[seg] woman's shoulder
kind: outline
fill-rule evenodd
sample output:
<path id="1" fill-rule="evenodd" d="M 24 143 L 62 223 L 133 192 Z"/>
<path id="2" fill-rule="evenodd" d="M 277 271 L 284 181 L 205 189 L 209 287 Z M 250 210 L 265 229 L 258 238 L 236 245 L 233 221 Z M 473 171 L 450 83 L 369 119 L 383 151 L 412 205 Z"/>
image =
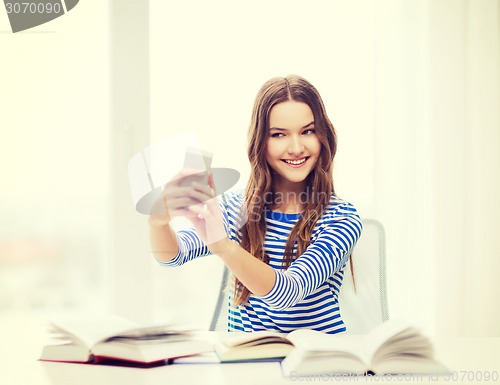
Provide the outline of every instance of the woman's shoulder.
<path id="1" fill-rule="evenodd" d="M 228 210 L 233 211 L 239 211 L 244 204 L 245 196 L 245 191 L 241 189 L 236 189 L 224 193 L 220 195 L 219 200 L 224 207 Z"/>
<path id="2" fill-rule="evenodd" d="M 323 218 L 324 221 L 329 221 L 327 220 L 346 218 L 347 217 L 355 219 L 359 221 L 360 219 L 358 212 L 354 205 L 346 200 L 341 198 L 333 193 L 324 213 Z"/>
<path id="3" fill-rule="evenodd" d="M 347 244 L 342 243 L 346 248 L 346 250 L 350 249 L 360 237 L 363 227 L 361 219 L 354 205 L 351 203 L 333 194 L 323 215 L 317 224 L 316 230 L 318 234 L 324 233 L 329 235 L 336 234 L 335 236 L 343 239 Z"/>

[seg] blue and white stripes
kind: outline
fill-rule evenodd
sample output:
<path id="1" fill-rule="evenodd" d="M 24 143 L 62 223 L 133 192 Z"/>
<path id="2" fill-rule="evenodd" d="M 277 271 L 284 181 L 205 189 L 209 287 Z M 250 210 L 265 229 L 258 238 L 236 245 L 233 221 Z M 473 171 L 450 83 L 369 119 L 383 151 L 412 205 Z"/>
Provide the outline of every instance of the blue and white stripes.
<path id="1" fill-rule="evenodd" d="M 270 211 L 266 213 L 267 232 L 264 247 L 270 259 L 269 265 L 276 271 L 276 281 L 270 292 L 264 296 L 259 297 L 251 295 L 247 304 L 233 307 L 231 298 L 234 287 L 229 290 L 229 312 L 228 329 L 244 331 L 271 330 L 287 332 L 300 328 L 320 330 L 329 333 L 338 333 L 346 330 L 341 317 L 337 299 L 343 278 L 345 266 L 351 251 L 360 236 L 362 227 L 360 219 L 354 207 L 350 204 L 333 196 L 323 217 L 318 220 L 312 234 L 310 245 L 304 253 L 292 263 L 288 269 L 282 270 L 282 259 L 288 236 L 301 214 L 286 214 Z M 163 264 L 171 266 L 177 266 L 197 257 L 210 254 L 209 249 L 201 242 L 194 229 L 178 231 L 179 253 L 172 261 Z M 241 241 L 240 227 L 243 222 L 241 213 L 244 199 L 242 193 L 233 193 L 221 200 L 226 228 L 230 238 L 236 241 Z"/>

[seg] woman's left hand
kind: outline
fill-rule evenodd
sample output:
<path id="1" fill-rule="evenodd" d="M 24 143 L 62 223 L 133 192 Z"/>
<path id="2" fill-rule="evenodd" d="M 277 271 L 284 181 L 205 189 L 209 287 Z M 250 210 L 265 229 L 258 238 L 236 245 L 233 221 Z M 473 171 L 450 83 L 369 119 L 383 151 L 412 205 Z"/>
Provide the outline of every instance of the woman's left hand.
<path id="1" fill-rule="evenodd" d="M 187 207 L 192 214 L 188 218 L 193 224 L 197 232 L 203 241 L 209 248 L 212 253 L 216 254 L 226 249 L 230 245 L 230 241 L 227 236 L 224 226 L 222 215 L 218 200 L 215 194 L 213 179 L 211 172 L 209 175 L 209 185 L 193 182 L 191 186 L 192 188 L 189 194 L 190 199 L 198 201 L 198 203 Z"/>

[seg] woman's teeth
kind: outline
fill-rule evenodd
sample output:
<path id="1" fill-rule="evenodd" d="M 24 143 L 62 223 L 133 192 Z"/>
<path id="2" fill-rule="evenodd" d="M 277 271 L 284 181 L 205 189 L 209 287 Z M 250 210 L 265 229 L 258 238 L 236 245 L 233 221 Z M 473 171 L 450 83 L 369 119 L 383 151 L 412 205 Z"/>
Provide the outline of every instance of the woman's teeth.
<path id="1" fill-rule="evenodd" d="M 301 158 L 303 159 L 295 160 L 287 160 L 285 159 L 284 161 L 289 164 L 295 165 L 299 165 L 305 162 L 307 158 Z"/>

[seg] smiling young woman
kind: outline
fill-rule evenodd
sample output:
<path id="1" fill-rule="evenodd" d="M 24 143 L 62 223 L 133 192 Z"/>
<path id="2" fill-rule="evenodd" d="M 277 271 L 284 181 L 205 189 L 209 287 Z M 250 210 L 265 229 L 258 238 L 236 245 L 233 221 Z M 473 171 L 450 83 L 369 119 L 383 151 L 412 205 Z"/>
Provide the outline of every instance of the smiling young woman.
<path id="1" fill-rule="evenodd" d="M 338 333 L 346 330 L 337 300 L 349 256 L 361 233 L 362 226 L 354 206 L 334 195 L 332 165 L 336 150 L 336 135 L 319 94 L 314 86 L 298 75 L 284 78 L 275 78 L 265 83 L 258 93 L 254 106 L 249 132 L 248 155 L 251 167 L 251 173 L 245 192 L 231 192 L 218 199 L 209 187 L 194 183 L 190 186 L 182 186 L 182 173 L 164 190 L 163 201 L 168 212 L 187 217 L 193 224 L 193 228 L 175 233 L 169 226 L 170 215 L 150 217 L 150 236 L 154 257 L 165 266 L 181 265 L 197 257 L 214 254 L 220 257 L 234 276 L 233 284 L 228 293 L 230 304 L 228 330 L 274 330 L 286 332 L 301 328 L 320 330 L 329 333 Z"/>
<path id="2" fill-rule="evenodd" d="M 321 144 L 315 132 L 314 117 L 311 109 L 306 103 L 290 100 L 278 104 L 273 107 L 269 117 L 269 137 L 267 141 L 266 156 L 267 162 L 273 171 L 274 187 L 275 192 L 293 191 L 302 192 L 306 186 L 306 178 L 315 167 L 321 148 Z M 298 207 L 281 207 L 286 211 L 290 210 L 300 212 L 302 208 Z"/>

